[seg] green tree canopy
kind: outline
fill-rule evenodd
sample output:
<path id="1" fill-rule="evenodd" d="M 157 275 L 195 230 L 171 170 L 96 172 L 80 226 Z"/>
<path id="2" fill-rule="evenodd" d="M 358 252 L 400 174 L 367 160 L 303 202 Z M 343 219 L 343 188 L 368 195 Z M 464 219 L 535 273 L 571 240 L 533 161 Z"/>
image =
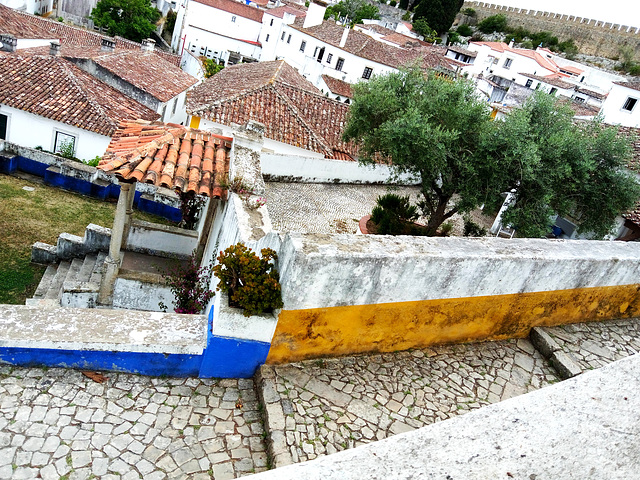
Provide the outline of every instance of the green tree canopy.
<path id="1" fill-rule="evenodd" d="M 427 22 L 422 18 L 418 18 L 420 19 L 415 20 L 412 25 L 413 31 L 419 35 L 423 36 L 425 42 L 433 42 L 439 38 L 437 32 L 429 26 Z"/>
<path id="2" fill-rule="evenodd" d="M 332 17 L 336 19 L 343 18 L 348 18 L 350 25 L 361 23 L 363 19 L 380 19 L 379 10 L 376 6 L 366 2 L 366 0 L 343 0 L 338 3 L 327 8 L 325 12 L 325 19 Z"/>
<path id="3" fill-rule="evenodd" d="M 497 15 L 489 16 L 480 22 L 477 26 L 481 32 L 489 34 L 495 32 L 504 32 L 507 28 L 507 19 L 505 15 L 499 14 Z"/>
<path id="4" fill-rule="evenodd" d="M 436 30 L 438 34 L 442 34 L 448 31 L 452 25 L 456 15 L 460 10 L 465 0 L 421 0 L 418 4 L 414 6 L 414 21 L 420 18 L 424 19 L 430 27 Z"/>
<path id="5" fill-rule="evenodd" d="M 102 27 L 107 29 L 111 35 L 118 35 L 131 40 L 139 42 L 144 39 L 149 37 L 156 28 L 156 23 L 161 17 L 161 13 L 151 5 L 150 0 L 100 0 L 92 11 L 91 18 L 94 22 L 96 26 Z"/>
<path id="6" fill-rule="evenodd" d="M 478 98 L 473 85 L 465 80 L 451 81 L 432 76 L 425 77 L 419 69 L 415 68 L 372 78 L 369 82 L 356 85 L 344 136 L 345 140 L 355 140 L 360 146 L 360 162 L 367 164 L 382 161 L 391 164 L 397 172 L 413 174 L 420 182 L 423 200 L 419 206 L 428 219 L 427 234 L 434 235 L 441 224 L 456 213 L 469 212 L 482 204 L 498 206 L 502 200 L 500 193 L 514 190 L 516 200 L 504 216 L 504 222 L 513 224 L 523 236 L 540 237 L 549 231 L 550 218 L 554 213 L 579 219 L 580 230 L 602 236 L 613 226 L 616 215 L 632 205 L 640 196 L 638 185 L 623 169 L 629 154 L 629 146 L 617 137 L 615 129 L 596 124 L 575 125 L 571 111 L 557 106 L 551 96 L 539 93 L 503 121 L 491 121 L 485 102 Z"/>

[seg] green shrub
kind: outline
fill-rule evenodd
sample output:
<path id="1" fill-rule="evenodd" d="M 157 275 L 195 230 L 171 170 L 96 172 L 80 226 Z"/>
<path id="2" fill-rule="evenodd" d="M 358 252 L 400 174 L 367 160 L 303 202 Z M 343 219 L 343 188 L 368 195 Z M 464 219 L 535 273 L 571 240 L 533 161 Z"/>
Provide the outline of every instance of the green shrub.
<path id="1" fill-rule="evenodd" d="M 58 152 L 55 153 L 62 157 L 67 159 L 76 160 L 73 142 L 69 141 L 64 141 L 60 144 Z"/>
<path id="2" fill-rule="evenodd" d="M 408 196 L 403 197 L 395 194 L 386 194 L 377 198 L 377 205 L 372 209 L 371 220 L 377 225 L 377 233 L 394 235 L 407 234 L 411 228 L 411 223 L 417 219 L 419 215 L 417 207 L 411 204 Z"/>
<path id="3" fill-rule="evenodd" d="M 473 221 L 469 218 L 464 218 L 464 236 L 477 237 L 482 237 L 487 235 L 487 230 L 483 227 Z"/>
<path id="4" fill-rule="evenodd" d="M 389 3 L 389 4 L 391 7 L 395 7 L 397 5 L 397 1 L 395 0 L 391 0 Z"/>
<path id="5" fill-rule="evenodd" d="M 448 40 L 451 44 L 460 43 L 461 43 L 461 38 L 459 34 L 457 32 L 453 31 L 449 31 L 448 34 Z"/>
<path id="6" fill-rule="evenodd" d="M 99 156 L 97 156 L 92 159 L 87 160 L 83 160 L 82 163 L 83 163 L 90 166 L 97 167 L 101 159 L 101 157 Z"/>
<path id="7" fill-rule="evenodd" d="M 468 16 L 475 17 L 476 15 L 476 11 L 472 8 L 466 8 L 462 10 L 462 14 Z"/>
<path id="8" fill-rule="evenodd" d="M 483 20 L 478 24 L 478 28 L 481 32 L 489 34 L 495 32 L 504 32 L 507 27 L 507 19 L 505 15 L 498 14 L 488 17 Z"/>
<path id="9" fill-rule="evenodd" d="M 229 247 L 217 257 L 218 264 L 213 267 L 213 273 L 220 280 L 217 289 L 229 294 L 229 301 L 231 305 L 242 308 L 244 316 L 259 315 L 282 307 L 281 288 L 278 278 L 279 274 L 271 262 L 277 260 L 277 253 L 268 247 L 261 250 L 261 258 L 243 244 L 239 243 Z"/>
<path id="10" fill-rule="evenodd" d="M 459 35 L 468 37 L 472 35 L 473 31 L 469 25 L 459 25 L 456 30 Z"/>

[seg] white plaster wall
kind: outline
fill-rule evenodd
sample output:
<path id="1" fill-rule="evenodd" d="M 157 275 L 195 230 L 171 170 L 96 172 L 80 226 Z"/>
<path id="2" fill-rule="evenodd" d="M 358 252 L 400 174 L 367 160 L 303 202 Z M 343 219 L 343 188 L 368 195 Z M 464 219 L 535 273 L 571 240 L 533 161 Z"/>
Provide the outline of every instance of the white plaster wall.
<path id="1" fill-rule="evenodd" d="M 640 127 L 640 91 L 623 86 L 614 84 L 608 96 L 602 105 L 600 113 L 604 117 L 604 121 L 609 124 L 621 125 L 631 127 Z M 632 112 L 627 111 L 622 108 L 629 96 L 638 100 Z"/>
<path id="2" fill-rule="evenodd" d="M 251 44 L 238 39 L 213 32 L 206 31 L 189 25 L 185 28 L 184 33 L 185 42 L 184 45 L 184 50 L 189 50 L 192 54 L 197 56 L 201 55 L 215 59 L 227 60 L 229 56 L 228 51 L 236 52 L 246 57 L 261 59 L 261 54 L 262 50 L 260 46 Z"/>
<path id="3" fill-rule="evenodd" d="M 197 56 L 188 51 L 188 49 L 184 49 L 181 59 L 180 68 L 187 73 L 193 76 L 199 80 L 199 83 L 204 80 L 204 70 L 202 64 Z"/>
<path id="4" fill-rule="evenodd" d="M 190 2 L 187 15 L 186 24 L 207 31 L 234 38 L 254 41 L 258 41 L 259 36 L 262 23 L 199 3 L 195 2 Z M 232 17 L 236 17 L 233 23 Z"/>
<path id="5" fill-rule="evenodd" d="M 89 160 L 103 155 L 110 141 L 110 137 L 105 136 L 46 118 L 0 104 L 0 114 L 9 115 L 7 131 L 8 141 L 23 146 L 33 148 L 40 146 L 46 150 L 53 151 L 54 145 L 55 131 L 59 131 L 76 136 L 75 151 L 75 156 L 83 160 Z"/>
<path id="6" fill-rule="evenodd" d="M 172 312 L 175 298 L 169 287 L 154 283 L 148 283 L 130 279 L 117 278 L 114 286 L 113 301 L 113 307 L 117 309 L 123 309 L 149 311 L 161 312 L 159 305 L 160 301 L 168 307 L 168 312 Z"/>
<path id="7" fill-rule="evenodd" d="M 183 230 L 182 234 L 172 231 L 179 229 L 171 227 L 162 228 L 161 225 L 150 224 L 146 222 L 137 222 L 132 225 L 127 238 L 126 248 L 136 251 L 150 251 L 189 256 L 197 246 L 198 240 L 198 232 Z"/>
<path id="8" fill-rule="evenodd" d="M 550 291 L 567 289 L 637 284 L 640 278 L 640 244 L 633 242 L 609 242 L 605 241 L 479 238 L 475 239 L 364 235 L 338 235 L 288 234 L 280 249 L 280 272 L 284 303 L 288 310 L 383 303 Z"/>
<path id="9" fill-rule="evenodd" d="M 544 76 L 555 72 L 543 67 L 534 60 L 511 52 L 498 52 L 485 45 L 481 45 L 469 43 L 468 50 L 477 52 L 477 57 L 473 64 L 462 69 L 475 75 L 482 73 L 486 76 L 492 73 L 498 76 L 509 79 L 516 78 L 517 81 L 519 77 L 518 73 L 526 73 Z M 513 61 L 508 69 L 504 68 L 504 63 L 507 58 L 511 58 Z M 498 62 L 493 64 L 490 56 L 497 58 Z"/>
<path id="10" fill-rule="evenodd" d="M 162 115 L 161 121 L 168 123 L 174 123 L 184 125 L 186 125 L 188 116 L 186 112 L 186 103 L 187 89 L 165 103 L 161 103 L 158 108 L 157 112 Z"/>
<path id="11" fill-rule="evenodd" d="M 11 8 L 18 10 L 25 11 L 28 13 L 34 14 L 36 13 L 41 15 L 45 13 L 51 12 L 53 8 L 53 0 L 1 0 L 0 3 Z"/>
<path id="12" fill-rule="evenodd" d="M 270 175 L 272 180 L 282 180 L 314 183 L 386 183 L 392 175 L 391 168 L 385 165 L 363 166 L 356 161 L 345 161 L 303 156 L 281 154 L 262 153 L 261 155 L 261 168 L 263 175 Z M 409 175 L 403 175 L 400 180 L 412 184 L 416 183 Z"/>

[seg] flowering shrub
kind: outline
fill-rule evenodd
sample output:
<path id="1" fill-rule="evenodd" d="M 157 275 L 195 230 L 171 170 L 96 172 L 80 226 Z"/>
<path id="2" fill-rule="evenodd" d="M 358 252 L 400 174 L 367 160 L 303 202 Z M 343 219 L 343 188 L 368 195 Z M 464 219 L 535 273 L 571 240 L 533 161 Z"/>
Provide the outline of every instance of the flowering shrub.
<path id="1" fill-rule="evenodd" d="M 218 264 L 213 267 L 213 273 L 220 280 L 217 289 L 229 294 L 230 304 L 242 308 L 245 316 L 258 315 L 283 307 L 281 295 L 281 287 L 278 280 L 278 272 L 271 262 L 277 260 L 277 253 L 268 247 L 261 250 L 261 258 L 243 244 L 239 243 L 229 247 L 218 255 Z"/>
<path id="2" fill-rule="evenodd" d="M 244 203 L 248 208 L 253 209 L 257 209 L 265 205 L 266 204 L 266 200 L 264 197 L 252 196 L 248 198 L 247 198 Z"/>
<path id="3" fill-rule="evenodd" d="M 257 196 L 252 185 L 248 184 L 242 177 L 238 175 L 231 181 L 226 180 L 220 183 L 223 187 L 235 193 L 240 197 L 247 208 L 254 210 L 261 207 L 266 204 L 266 198 L 261 196 Z"/>
<path id="4" fill-rule="evenodd" d="M 176 313 L 189 314 L 198 314 L 202 312 L 215 293 L 209 289 L 212 273 L 211 265 L 199 267 L 196 260 L 195 251 L 189 259 L 187 265 L 179 265 L 171 271 L 162 275 L 175 297 L 174 304 Z M 160 302 L 159 307 L 166 312 L 167 306 Z"/>

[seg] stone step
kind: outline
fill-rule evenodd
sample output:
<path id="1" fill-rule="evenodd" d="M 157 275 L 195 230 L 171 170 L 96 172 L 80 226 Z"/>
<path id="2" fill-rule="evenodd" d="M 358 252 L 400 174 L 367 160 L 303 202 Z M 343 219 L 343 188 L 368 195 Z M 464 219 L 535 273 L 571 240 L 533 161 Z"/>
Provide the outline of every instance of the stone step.
<path id="1" fill-rule="evenodd" d="M 83 264 L 83 260 L 78 258 L 71 259 L 71 264 L 64 281 L 76 281 L 79 273 L 81 269 Z"/>
<path id="2" fill-rule="evenodd" d="M 76 278 L 76 281 L 81 282 L 89 282 L 95 266 L 97 258 L 97 254 L 89 254 L 85 256 L 85 257 L 80 270 Z"/>
<path id="3" fill-rule="evenodd" d="M 44 296 L 45 299 L 59 299 L 60 293 L 67 274 L 71 266 L 71 263 L 67 261 L 62 261 L 58 266 L 58 268 L 53 280 L 49 288 Z"/>
<path id="4" fill-rule="evenodd" d="M 50 287 L 57 271 L 57 267 L 56 263 L 51 265 L 48 265 L 42 278 L 33 296 L 34 299 L 42 299 Z"/>
<path id="5" fill-rule="evenodd" d="M 93 270 L 90 277 L 90 282 L 100 285 L 101 281 L 104 263 L 107 256 L 105 252 L 100 251 L 97 255 Z"/>

